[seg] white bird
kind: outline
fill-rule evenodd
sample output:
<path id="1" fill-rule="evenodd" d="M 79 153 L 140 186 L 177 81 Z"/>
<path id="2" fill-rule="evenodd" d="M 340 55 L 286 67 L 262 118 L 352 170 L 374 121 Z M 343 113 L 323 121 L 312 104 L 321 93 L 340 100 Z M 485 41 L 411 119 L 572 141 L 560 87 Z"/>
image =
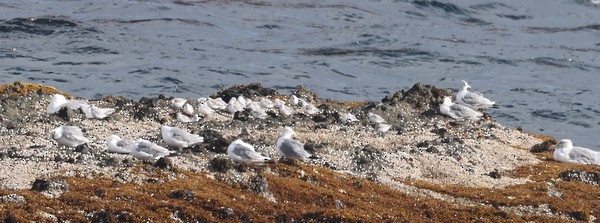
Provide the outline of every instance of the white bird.
<path id="1" fill-rule="evenodd" d="M 290 97 L 289 95 L 288 102 L 289 104 L 293 106 L 294 106 L 298 105 L 299 101 L 299 98 L 297 96 L 293 95 L 291 95 Z"/>
<path id="2" fill-rule="evenodd" d="M 279 107 L 279 111 L 282 116 L 287 116 L 292 115 L 294 111 L 289 107 L 284 104 L 283 104 Z"/>
<path id="3" fill-rule="evenodd" d="M 180 149 L 188 147 L 193 145 L 198 144 L 203 142 L 203 137 L 195 134 L 192 134 L 177 127 L 162 126 L 161 130 L 161 134 L 163 139 L 167 144 L 167 145 L 175 147 Z"/>
<path id="4" fill-rule="evenodd" d="M 181 98 L 173 98 L 171 101 L 171 105 L 174 107 L 179 109 L 182 108 L 187 101 L 187 99 Z"/>
<path id="5" fill-rule="evenodd" d="M 242 111 L 246 106 L 245 102 L 241 102 L 237 99 L 233 97 L 232 97 L 228 103 L 227 108 L 228 111 L 232 114 L 234 114 L 239 111 Z"/>
<path id="6" fill-rule="evenodd" d="M 269 109 L 275 107 L 275 106 L 274 102 L 270 100 L 267 98 L 261 98 L 259 104 L 260 102 L 260 106 L 264 109 Z"/>
<path id="7" fill-rule="evenodd" d="M 63 95 L 58 94 L 54 94 L 51 98 L 47 108 L 47 112 L 48 114 L 52 114 L 58 111 L 63 107 L 65 106 L 68 101 Z"/>
<path id="8" fill-rule="evenodd" d="M 383 119 L 380 115 L 370 112 L 366 114 L 368 115 L 367 116 L 371 123 L 372 122 L 373 124 L 377 124 L 384 123 L 386 122 L 384 118 Z"/>
<path id="9" fill-rule="evenodd" d="M 207 105 L 211 108 L 215 110 L 224 110 L 226 109 L 228 104 L 224 101 L 223 100 L 222 98 L 218 98 L 214 99 L 208 98 L 207 103 Z"/>
<path id="10" fill-rule="evenodd" d="M 63 146 L 72 147 L 76 147 L 82 144 L 90 142 L 90 140 L 86 138 L 80 128 L 75 126 L 69 126 L 63 125 L 52 130 L 52 137 L 59 145 Z"/>
<path id="11" fill-rule="evenodd" d="M 285 105 L 285 102 L 279 99 L 274 99 L 273 102 L 274 107 L 277 108 L 282 107 L 280 106 Z"/>
<path id="12" fill-rule="evenodd" d="M 196 114 L 195 114 L 191 117 L 188 116 L 184 114 L 180 113 L 176 113 L 176 117 L 177 121 L 184 123 L 186 123 L 195 122 L 200 120 L 200 117 Z"/>
<path id="13" fill-rule="evenodd" d="M 119 153 L 131 153 L 132 147 L 134 143 L 134 141 L 129 139 L 122 139 L 118 136 L 116 135 L 112 135 L 108 137 L 107 136 L 106 143 L 108 152 Z"/>
<path id="14" fill-rule="evenodd" d="M 260 153 L 255 151 L 255 149 L 251 144 L 246 143 L 239 139 L 237 139 L 228 146 L 227 151 L 228 157 L 237 162 L 255 163 L 266 162 L 271 160 L 271 158 L 264 156 Z"/>
<path id="15" fill-rule="evenodd" d="M 313 115 L 319 113 L 320 111 L 316 106 L 304 100 L 300 99 L 299 102 L 299 103 L 301 106 L 301 110 L 304 114 Z"/>
<path id="16" fill-rule="evenodd" d="M 481 94 L 477 92 L 469 92 L 468 90 L 471 86 L 466 81 L 462 80 L 462 87 L 460 91 L 456 93 L 456 98 L 458 103 L 464 105 L 473 109 L 483 109 L 491 107 L 495 106 L 493 105 L 496 103 L 486 98 Z"/>
<path id="17" fill-rule="evenodd" d="M 291 127 L 284 127 L 284 129 L 278 140 L 276 145 L 278 152 L 286 158 L 291 159 L 295 159 L 304 160 L 312 156 L 311 154 L 307 152 L 304 148 L 304 144 L 296 140 L 292 139 L 292 135 L 295 133 Z"/>
<path id="18" fill-rule="evenodd" d="M 81 108 L 84 113 L 86 117 L 86 118 L 90 119 L 94 118 L 99 119 L 103 119 L 107 117 L 111 114 L 115 112 L 115 109 L 111 108 L 101 108 L 97 107 L 94 105 L 90 105 L 86 106 L 82 106 Z"/>
<path id="19" fill-rule="evenodd" d="M 587 164 L 593 164 L 600 165 L 600 152 L 591 150 L 591 149 L 580 147 L 573 147 L 571 140 L 567 139 L 562 139 L 556 147 L 553 156 L 554 160 L 562 162 L 572 163 Z"/>
<path id="20" fill-rule="evenodd" d="M 186 114 L 190 116 L 192 116 L 194 114 L 194 110 L 193 106 L 187 103 L 185 103 L 182 108 L 182 111 Z"/>
<path id="21" fill-rule="evenodd" d="M 265 119 L 269 117 L 265 110 L 260 104 L 260 102 L 252 102 L 248 104 L 249 105 L 245 108 L 250 110 L 250 115 L 255 118 L 261 119 Z"/>
<path id="22" fill-rule="evenodd" d="M 454 119 L 461 120 L 459 119 L 479 120 L 483 115 L 483 114 L 468 107 L 460 104 L 456 104 L 451 101 L 450 97 L 445 97 L 444 100 L 443 104 L 440 105 L 440 111 L 441 113 L 450 117 Z"/>
<path id="23" fill-rule="evenodd" d="M 391 127 L 391 125 L 384 123 L 380 123 L 375 126 L 376 131 L 380 133 L 387 132 Z"/>
<path id="24" fill-rule="evenodd" d="M 85 107 L 89 106 L 86 102 L 74 100 L 67 100 L 65 96 L 58 94 L 54 94 L 51 98 L 50 102 L 47 108 L 47 112 L 48 114 L 52 114 L 58 111 L 63 107 L 67 107 L 74 110 L 81 108 L 85 108 Z"/>
<path id="25" fill-rule="evenodd" d="M 346 113 L 341 116 L 340 117 L 341 122 L 346 123 L 350 123 L 357 122 L 358 120 L 355 115 L 354 115 L 350 113 Z"/>
<path id="26" fill-rule="evenodd" d="M 239 95 L 237 98 L 237 102 L 245 106 L 246 104 L 247 106 L 248 102 L 246 98 L 242 95 Z"/>
<path id="27" fill-rule="evenodd" d="M 199 102 L 198 109 L 198 113 L 203 114 L 201 115 L 207 116 L 213 114 L 215 112 L 208 104 L 207 106 L 207 102 Z"/>
<path id="28" fill-rule="evenodd" d="M 150 161 L 157 160 L 174 152 L 167 149 L 158 145 L 147 140 L 141 139 L 137 139 L 131 148 L 131 153 L 135 158 L 143 160 Z"/>
<path id="29" fill-rule="evenodd" d="M 205 102 L 206 102 L 210 99 L 205 97 L 201 97 L 197 99 L 197 103 L 200 103 L 198 104 Z"/>

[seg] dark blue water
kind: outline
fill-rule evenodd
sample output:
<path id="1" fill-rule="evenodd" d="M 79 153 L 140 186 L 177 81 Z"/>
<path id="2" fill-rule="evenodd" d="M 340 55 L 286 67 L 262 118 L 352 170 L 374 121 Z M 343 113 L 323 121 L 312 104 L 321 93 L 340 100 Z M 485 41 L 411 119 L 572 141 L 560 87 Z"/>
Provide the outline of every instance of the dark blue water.
<path id="1" fill-rule="evenodd" d="M 474 89 L 499 102 L 501 108 L 489 111 L 503 124 L 561 138 L 572 138 L 575 144 L 600 150 L 600 12 L 599 0 L 531 1 L 417 1 L 275 1 L 52 1 L 33 0 L 0 3 L 0 74 L 3 84 L 19 80 L 52 85 L 86 98 L 97 98 L 108 95 L 118 95 L 135 98 L 160 94 L 187 97 L 205 96 L 227 86 L 255 82 L 286 92 L 301 85 L 317 91 L 322 97 L 343 100 L 378 100 L 389 94 L 421 82 L 443 87 L 458 88 L 463 79 L 471 82 Z"/>

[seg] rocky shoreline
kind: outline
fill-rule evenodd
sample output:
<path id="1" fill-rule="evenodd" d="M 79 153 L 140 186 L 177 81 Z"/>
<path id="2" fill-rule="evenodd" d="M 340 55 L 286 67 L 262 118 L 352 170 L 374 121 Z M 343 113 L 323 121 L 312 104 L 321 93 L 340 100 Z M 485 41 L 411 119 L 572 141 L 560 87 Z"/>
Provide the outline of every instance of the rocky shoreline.
<path id="1" fill-rule="evenodd" d="M 200 121 L 187 123 L 177 121 L 176 115 L 179 111 L 171 105 L 172 98 L 162 95 L 137 101 L 119 97 L 107 97 L 100 100 L 82 100 L 99 107 L 115 108 L 116 112 L 105 119 L 87 119 L 82 111 L 65 108 L 54 114 L 46 114 L 46 108 L 53 93 L 68 94 L 47 86 L 17 82 L 0 88 L 0 163 L 3 167 L 0 176 L 0 211 L 5 221 L 104 222 L 130 221 L 137 222 L 353 222 L 446 221 L 594 221 L 599 201 L 587 199 L 600 193 L 600 169 L 595 166 L 558 163 L 549 159 L 554 139 L 503 126 L 487 115 L 480 121 L 456 121 L 440 114 L 438 107 L 444 97 L 453 95 L 453 91 L 420 84 L 386 97 L 379 102 L 340 102 L 321 99 L 309 90 L 300 88 L 293 94 L 317 106 L 320 112 L 311 115 L 298 112 L 287 117 L 271 109 L 265 119 L 255 118 L 246 110 L 232 114 L 222 111 L 201 117 Z M 190 147 L 155 162 L 137 160 L 130 155 L 107 152 L 103 139 L 113 134 L 129 138 L 143 138 L 167 147 L 160 136 L 161 125 L 177 126 L 204 137 L 204 143 Z M 254 145 L 261 153 L 276 160 L 280 158 L 275 149 L 275 142 L 284 126 L 292 126 L 296 132 L 296 138 L 305 143 L 308 150 L 320 158 L 304 162 L 279 162 L 256 165 L 234 163 L 226 157 L 225 150 L 232 141 L 239 138 Z M 256 101 L 262 98 L 287 100 L 288 96 L 255 84 L 230 87 L 212 95 L 225 101 L 241 95 Z M 91 142 L 75 148 L 59 147 L 50 136 L 50 130 L 66 124 L 80 127 Z M 370 112 L 382 116 L 391 127 L 388 131 L 379 132 L 366 116 Z M 357 117 L 357 122 L 346 122 L 340 118 L 349 113 Z M 189 99 L 190 105 L 198 106 L 194 99 Z"/>

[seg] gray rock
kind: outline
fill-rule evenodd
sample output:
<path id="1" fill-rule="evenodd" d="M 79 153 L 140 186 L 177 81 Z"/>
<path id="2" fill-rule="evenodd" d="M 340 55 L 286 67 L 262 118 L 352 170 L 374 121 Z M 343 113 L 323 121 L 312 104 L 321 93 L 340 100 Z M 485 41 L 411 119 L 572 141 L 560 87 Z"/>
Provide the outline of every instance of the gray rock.
<path id="1" fill-rule="evenodd" d="M 69 185 L 64 179 L 36 179 L 33 184 L 31 189 L 37 191 L 42 192 L 42 194 L 46 195 L 46 196 L 54 198 L 58 197 L 63 193 L 68 191 Z"/>
<path id="2" fill-rule="evenodd" d="M 258 175 L 251 180 L 251 185 L 250 189 L 270 201 L 276 203 L 276 199 L 272 193 L 270 192 L 269 187 L 267 180 L 263 177 L 259 175 Z"/>
<path id="3" fill-rule="evenodd" d="M 596 172 L 590 172 L 575 170 L 569 170 L 559 174 L 560 179 L 567 181 L 581 181 L 585 183 L 590 184 L 597 186 L 600 186 L 600 173 Z"/>
<path id="4" fill-rule="evenodd" d="M 0 196 L 0 202 L 3 203 L 16 203 L 23 204 L 27 203 L 26 199 L 22 196 L 17 194 L 7 194 L 9 195 Z"/>

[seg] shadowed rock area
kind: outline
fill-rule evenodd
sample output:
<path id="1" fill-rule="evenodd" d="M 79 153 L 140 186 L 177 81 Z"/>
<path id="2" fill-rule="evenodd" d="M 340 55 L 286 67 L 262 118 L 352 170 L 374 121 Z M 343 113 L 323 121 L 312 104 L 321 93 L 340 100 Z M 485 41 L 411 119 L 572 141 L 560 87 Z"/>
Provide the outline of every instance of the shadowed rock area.
<path id="1" fill-rule="evenodd" d="M 64 108 L 56 114 L 46 114 L 46 108 L 52 94 L 60 91 L 38 90 L 54 88 L 18 82 L 1 89 L 14 89 L 0 95 L 0 163 L 3 167 L 0 176 L 0 213 L 5 221 L 139 222 L 387 222 L 453 221 L 458 222 L 485 220 L 494 222 L 515 221 L 551 222 L 576 220 L 593 221 L 598 201 L 588 199 L 586 193 L 600 193 L 597 184 L 598 166 L 558 163 L 551 160 L 552 139 L 505 127 L 488 116 L 478 121 L 456 121 L 440 114 L 438 107 L 443 97 L 453 95 L 453 91 L 416 83 L 411 89 L 399 91 L 377 102 L 339 102 L 321 99 L 308 89 L 300 88 L 293 94 L 305 101 L 303 105 L 288 104 L 288 96 L 256 84 L 235 86 L 210 96 L 230 99 L 242 95 L 252 101 L 281 99 L 294 111 L 291 115 L 285 115 L 275 108 L 267 108 L 268 117 L 256 118 L 248 107 L 242 120 L 239 111 L 233 114 L 224 109 L 207 115 L 200 115 L 198 121 L 178 122 L 176 114 L 182 111 L 172 105 L 172 97 L 143 98 L 139 102 L 117 97 L 107 97 L 100 100 L 77 99 L 102 108 L 115 108 L 116 112 L 104 119 L 87 119 L 81 109 Z M 156 161 L 141 161 L 128 154 L 108 153 L 104 140 L 113 134 L 129 139 L 145 139 L 176 152 Z M 307 150 L 319 159 L 292 162 L 282 160 L 274 146 L 284 126 L 291 126 L 295 132 L 294 138 L 304 143 Z M 237 139 L 242 139 L 276 162 L 261 164 L 235 163 L 226 156 L 227 145 Z M 205 138 L 203 143 L 181 149 L 169 147 L 163 140 L 160 131 L 162 125 L 176 126 Z M 60 146 L 51 138 L 50 131 L 61 125 L 79 126 L 90 142 L 74 148 Z M 367 117 L 367 113 L 379 114 L 391 127 L 386 131 L 378 131 Z M 319 112 L 311 114 L 304 112 L 310 102 Z M 197 109 L 200 103 L 190 97 L 187 102 Z M 350 113 L 358 120 L 350 121 L 342 119 Z"/>

